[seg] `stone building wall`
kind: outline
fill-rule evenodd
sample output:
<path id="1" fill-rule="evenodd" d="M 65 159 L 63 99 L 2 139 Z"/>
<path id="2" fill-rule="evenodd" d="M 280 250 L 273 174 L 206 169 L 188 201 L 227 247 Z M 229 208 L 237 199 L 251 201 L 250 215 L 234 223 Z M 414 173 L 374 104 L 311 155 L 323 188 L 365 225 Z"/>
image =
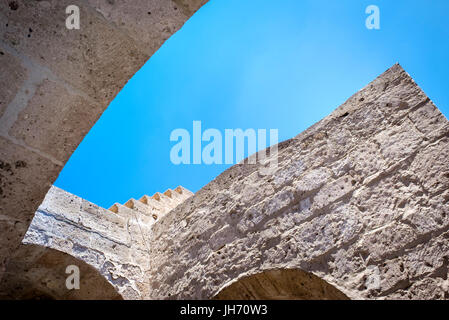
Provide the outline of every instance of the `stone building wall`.
<path id="1" fill-rule="evenodd" d="M 124 205 L 116 203 L 109 210 L 102 208 L 54 186 L 53 185 L 38 209 L 20 247 L 12 255 L 6 265 L 5 277 L 0 282 L 0 296 L 19 298 L 27 295 L 14 289 L 18 282 L 25 282 L 26 286 L 37 289 L 47 296 L 60 299 L 65 298 L 110 298 L 111 294 L 96 292 L 97 297 L 86 292 L 86 288 L 94 289 L 99 286 L 101 277 L 113 287 L 115 292 L 125 299 L 142 299 L 148 295 L 148 282 L 143 275 L 152 262 L 149 252 L 151 228 L 158 220 L 186 199 L 192 196 L 191 192 L 181 187 L 167 190 L 164 194 L 157 193 L 151 197 L 145 195 L 139 200 L 132 199 Z M 71 264 L 91 266 L 95 271 L 81 271 L 81 279 L 85 280 L 81 286 L 83 290 L 74 295 L 65 286 L 65 268 L 69 265 L 61 260 L 56 252 L 63 253 L 73 258 Z M 54 258 L 56 263 L 48 265 L 41 264 L 43 254 Z M 41 280 L 48 282 L 49 275 L 52 280 L 49 285 L 40 285 Z M 53 278 L 53 274 L 61 274 L 59 280 Z M 57 290 L 52 288 L 55 283 Z M 27 293 L 26 288 L 21 288 Z"/>
<path id="2" fill-rule="evenodd" d="M 124 292 L 124 296 L 118 293 L 117 289 L 107 278 L 91 265 L 89 260 L 85 261 L 77 258 L 65 252 L 40 245 L 28 244 L 21 244 L 9 258 L 5 268 L 4 275 L 0 282 L 0 300 L 51 300 L 55 299 L 62 300 L 122 300 L 124 297 L 128 299 L 132 297 L 126 295 L 129 291 Z M 69 289 L 75 283 L 77 275 L 79 275 L 79 288 Z"/>
<path id="3" fill-rule="evenodd" d="M 256 164 L 241 163 L 230 168 L 194 195 L 182 187 L 114 205 L 106 210 L 53 186 L 37 212 L 22 244 L 6 265 L 6 276 L 0 284 L 0 297 L 21 297 L 36 294 L 60 298 L 197 299 L 217 298 L 263 299 L 449 299 L 449 161 L 449 123 L 400 65 L 395 65 L 351 98 L 330 115 L 297 136 L 278 145 L 278 166 L 272 166 L 273 155 Z M 86 291 L 75 294 L 63 289 L 61 271 L 50 273 L 57 267 L 50 260 L 69 262 L 82 263 L 87 279 L 84 284 Z M 22 292 L 25 283 L 32 286 L 34 280 L 39 282 L 32 292 Z M 103 288 L 104 294 L 92 289 Z"/>
<path id="4" fill-rule="evenodd" d="M 122 206 L 117 205 L 107 212 L 75 198 L 76 207 L 62 201 L 64 196 L 53 198 L 63 209 L 56 212 L 50 206 L 37 212 L 36 219 L 25 242 L 71 254 L 100 270 L 125 298 L 211 298 L 240 279 L 274 269 L 300 269 L 326 281 L 350 298 L 448 298 L 448 272 L 449 130 L 447 121 L 401 67 L 395 65 L 327 117 L 296 137 L 279 144 L 279 166 L 276 170 L 268 164 L 249 165 L 239 164 L 226 171 L 192 197 L 145 230 L 139 231 L 137 220 L 120 216 L 127 208 L 145 214 L 148 199 L 133 200 Z M 45 1 L 5 0 L 0 3 L 0 236 L 0 277 L 8 267 L 7 258 L 25 251 L 19 246 L 36 210 L 68 158 L 109 103 L 129 79 L 172 33 L 173 34 L 206 0 L 53 0 Z M 65 7 L 74 3 L 81 8 L 81 30 L 65 29 Z M 123 270 L 122 257 L 134 266 L 142 262 L 144 267 L 136 271 Z M 110 219 L 94 219 L 100 212 L 117 214 Z M 48 197 L 60 192 L 53 188 Z M 120 232 L 118 239 L 111 231 Z M 153 211 L 145 219 L 152 220 Z"/>
<path id="5" fill-rule="evenodd" d="M 255 165 L 239 164 L 230 168 L 155 224 L 150 235 L 150 255 L 153 262 L 145 276 L 151 286 L 151 294 L 146 298 L 159 299 L 184 298 L 209 299 L 241 278 L 274 269 L 298 269 L 311 273 L 332 285 L 350 298 L 365 299 L 449 299 L 448 263 L 449 259 L 449 141 L 449 123 L 407 73 L 398 64 L 394 66 L 348 100 L 331 114 L 294 138 L 279 144 L 279 167 L 271 167 L 269 161 Z"/>
<path id="6" fill-rule="evenodd" d="M 147 268 L 151 260 L 148 254 L 147 240 L 144 231 L 148 231 L 153 218 L 142 215 L 138 215 L 129 209 L 119 215 L 64 191 L 56 187 L 52 187 L 41 205 L 38 209 L 22 243 L 27 244 L 35 244 L 64 252 L 85 262 L 93 267 L 111 283 L 116 287 L 118 292 L 126 299 L 140 299 L 140 288 L 143 284 L 143 271 Z M 15 260 L 19 258 L 14 256 Z"/>

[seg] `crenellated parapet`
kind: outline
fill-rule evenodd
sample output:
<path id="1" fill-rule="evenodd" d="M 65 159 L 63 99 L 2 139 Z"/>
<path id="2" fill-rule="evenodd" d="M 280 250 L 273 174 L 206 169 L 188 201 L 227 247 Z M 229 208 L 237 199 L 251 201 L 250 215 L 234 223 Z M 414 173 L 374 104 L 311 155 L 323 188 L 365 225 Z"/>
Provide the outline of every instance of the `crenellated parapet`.
<path id="1" fill-rule="evenodd" d="M 147 219 L 148 224 L 152 224 L 188 198 L 194 194 L 181 186 L 179 186 L 173 190 L 168 188 L 164 193 L 157 192 L 152 196 L 144 195 L 138 200 L 132 198 L 123 204 L 116 203 L 109 208 L 110 211 L 122 215 L 129 215 L 131 209 L 135 214 L 147 216 L 153 219 Z"/>

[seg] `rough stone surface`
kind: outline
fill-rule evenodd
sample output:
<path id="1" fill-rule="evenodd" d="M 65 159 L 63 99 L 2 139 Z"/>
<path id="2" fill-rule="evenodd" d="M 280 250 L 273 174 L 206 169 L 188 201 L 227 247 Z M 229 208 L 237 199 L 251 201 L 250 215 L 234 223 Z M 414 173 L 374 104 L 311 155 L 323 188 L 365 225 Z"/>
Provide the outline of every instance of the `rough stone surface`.
<path id="1" fill-rule="evenodd" d="M 133 75 L 166 40 L 182 26 L 187 19 L 207 1 L 203 0 L 122 0 L 118 1 L 94 0 L 54 0 L 38 1 L 20 0 L 8 1 L 0 1 L 0 119 L 0 278 L 7 258 L 19 245 L 34 213 L 65 163 L 88 131 L 115 96 Z M 68 30 L 65 25 L 67 5 L 77 5 L 80 9 L 80 30 Z M 23 160 L 27 167 L 21 166 Z"/>
<path id="2" fill-rule="evenodd" d="M 126 82 L 170 35 L 174 33 L 206 1 L 202 0 L 126 0 L 120 1 L 72 0 L 26 1 L 0 1 L 0 68 L 2 76 L 0 95 L 0 273 L 19 270 L 14 279 L 23 284 L 44 278 L 28 273 L 28 266 L 38 265 L 40 270 L 48 266 L 37 257 L 42 252 L 43 260 L 68 261 L 73 258 L 85 262 L 87 275 L 96 270 L 126 299 L 133 298 L 210 298 L 244 275 L 254 275 L 270 270 L 298 269 L 318 277 L 351 298 L 388 299 L 448 299 L 448 278 L 449 125 L 446 119 L 400 66 L 396 65 L 351 98 L 329 116 L 294 138 L 279 144 L 279 168 L 274 168 L 265 163 L 236 165 L 222 174 L 194 196 L 171 211 L 155 204 L 153 200 L 166 202 L 165 196 L 157 195 L 115 205 L 109 211 L 62 194 L 43 210 L 39 209 L 25 242 L 39 247 L 27 247 L 20 244 L 34 213 L 68 158 L 91 126 Z M 22 297 L 34 296 L 70 298 L 58 284 L 48 289 L 36 284 L 34 294 L 17 289 L 16 295 Z M 81 30 L 65 29 L 65 7 L 74 3 L 81 8 Z M 100 297 L 95 293 L 84 292 L 85 297 Z M 116 219 L 102 219 L 116 211 Z M 60 211 L 53 211 L 53 203 L 60 204 Z M 11 288 L 12 283 L 5 278 L 4 287 Z M 62 258 L 60 251 L 72 256 Z M 78 204 L 71 208 L 70 199 Z M 28 253 L 37 259 L 26 259 Z"/>
<path id="3" fill-rule="evenodd" d="M 114 298 L 135 299 L 142 299 L 150 293 L 148 283 L 143 274 L 152 262 L 149 252 L 148 238 L 151 233 L 151 226 L 171 210 L 188 198 L 192 196 L 191 192 L 181 187 L 167 190 L 164 194 L 158 193 L 151 197 L 145 196 L 140 200 L 132 200 L 133 206 L 116 204 L 107 210 L 53 186 L 46 196 L 44 202 L 40 205 L 20 247 L 13 253 L 6 266 L 5 276 L 0 284 L 0 298 L 24 299 L 35 294 L 35 298 L 44 297 L 58 299 L 110 299 Z M 80 268 L 82 291 L 68 290 L 65 286 L 65 268 L 72 263 Z"/>
<path id="4" fill-rule="evenodd" d="M 86 99 L 81 96 L 70 93 L 64 86 L 55 82 L 46 79 L 38 85 L 33 96 L 29 101 L 28 106 L 19 113 L 16 121 L 9 131 L 9 135 L 21 141 L 24 141 L 26 145 L 34 147 L 46 153 L 61 162 L 66 162 L 68 158 L 78 145 L 79 141 L 78 135 L 86 135 L 92 126 L 93 126 L 102 110 L 102 106 Z M 28 134 L 32 131 L 32 135 Z"/>
<path id="5" fill-rule="evenodd" d="M 11 103 L 15 96 L 17 91 L 19 90 L 23 83 L 26 75 L 26 71 L 21 65 L 19 60 L 10 54 L 0 49 L 0 64 L 2 67 L 2 76 L 0 79 L 0 88 L 3 88 L 0 92 L 0 118 L 1 118 L 7 106 Z"/>
<path id="6" fill-rule="evenodd" d="M 352 299 L 448 299 L 449 167 L 449 123 L 400 65 L 395 65 L 336 109 L 333 113 L 294 138 L 279 144 L 279 168 L 273 168 L 266 164 L 239 164 L 227 170 L 192 197 L 165 216 L 153 226 L 150 236 L 150 255 L 153 261 L 146 276 L 151 286 L 151 299 L 212 298 L 237 279 L 275 269 L 298 269 L 315 275 Z M 265 296 L 261 290 L 255 297 Z M 246 282 L 235 285 L 247 287 Z"/>
<path id="7" fill-rule="evenodd" d="M 41 202 L 47 191 L 50 186 L 49 179 L 55 179 L 62 167 L 35 153 L 19 145 L 14 144 L 0 136 L 0 238 L 1 242 L 0 251 L 0 266 L 4 263 L 6 258 L 17 248 L 17 241 L 22 239 L 25 234 L 33 216 L 29 212 L 35 209 Z"/>
<path id="8" fill-rule="evenodd" d="M 8 262 L 5 274 L 1 283 L 0 299 L 5 300 L 29 300 L 27 299 L 40 300 L 56 299 L 65 300 L 94 299 L 117 300 L 123 298 L 117 292 L 111 283 L 89 264 L 70 255 L 50 248 L 36 245 L 21 245 L 11 257 Z M 68 290 L 65 284 L 68 276 L 66 272 L 66 266 L 77 266 L 81 275 L 80 280 L 80 287 L 76 290 Z"/>
<path id="9" fill-rule="evenodd" d="M 270 270 L 253 275 L 244 276 L 220 291 L 220 293 L 213 299 L 222 300 L 347 300 L 348 298 L 341 292 L 321 279 L 311 274 L 295 269 L 285 269 L 281 270 Z"/>
<path id="10" fill-rule="evenodd" d="M 51 188 L 36 214 L 21 246 L 6 265 L 8 276 L 0 285 L 1 297 L 102 298 L 147 299 L 347 299 L 449 299 L 449 161 L 449 123 L 404 70 L 396 64 L 327 117 L 294 138 L 279 144 L 278 167 L 272 167 L 269 160 L 255 165 L 242 163 L 230 168 L 194 195 L 182 187 L 114 205 L 108 211 L 55 187 Z M 61 269 L 49 275 L 50 266 L 41 260 L 80 262 L 92 284 L 84 283 L 88 290 L 75 295 L 60 285 Z M 24 230 L 27 225 L 4 219 L 13 228 Z M 102 295 L 91 288 L 95 282 L 106 292 Z M 4 165 L 3 170 L 12 171 L 11 166 Z M 27 167 L 16 161 L 18 168 Z M 26 283 L 31 289 L 23 290 Z"/>

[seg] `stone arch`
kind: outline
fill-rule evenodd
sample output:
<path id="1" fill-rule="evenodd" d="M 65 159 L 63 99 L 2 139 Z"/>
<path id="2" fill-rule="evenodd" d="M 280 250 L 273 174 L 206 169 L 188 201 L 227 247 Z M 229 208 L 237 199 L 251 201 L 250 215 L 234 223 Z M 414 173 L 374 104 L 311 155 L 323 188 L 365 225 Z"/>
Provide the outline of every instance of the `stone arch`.
<path id="1" fill-rule="evenodd" d="M 344 287 L 356 297 L 428 297 L 436 291 L 440 297 L 447 272 L 448 180 L 440 174 L 447 169 L 447 121 L 404 70 L 396 65 L 327 117 L 293 139 L 280 144 L 280 170 L 259 166 L 235 166 L 218 177 L 195 196 L 156 224 L 150 240 L 154 264 L 148 272 L 152 298 L 180 297 L 209 298 L 216 290 L 243 271 L 275 266 L 300 268 Z M 25 233 L 37 208 L 70 155 L 116 94 L 167 38 L 177 30 L 207 0 L 111 1 L 91 0 L 87 1 L 69 0 L 31 1 L 0 1 L 0 65 L 4 75 L 0 87 L 0 270 L 4 269 L 6 259 L 14 253 Z M 64 7 L 74 3 L 79 4 L 85 23 L 80 31 L 68 31 L 65 27 Z M 381 190 L 391 190 L 390 202 L 370 196 L 381 194 Z M 401 183 L 405 180 L 416 182 L 418 187 L 425 186 L 425 195 L 413 189 L 414 183 Z M 369 286 L 374 275 L 384 279 L 376 288 Z M 406 207 L 402 200 L 416 197 L 421 201 Z M 431 268 L 421 257 L 433 251 Z M 145 9 L 144 4 L 155 6 Z"/>
<path id="2" fill-rule="evenodd" d="M 345 300 L 349 299 L 345 294 L 322 279 L 311 273 L 305 272 L 299 269 L 272 269 L 252 274 L 245 274 L 231 281 L 222 288 L 214 297 L 214 299 L 221 300 Z"/>
<path id="3" fill-rule="evenodd" d="M 2 76 L 0 83 L 0 212 L 4 218 L 0 219 L 0 271 L 21 242 L 36 210 L 72 153 L 109 104 L 127 82 L 159 48 L 168 38 L 180 29 L 183 25 L 207 0 L 166 0 L 144 1 L 129 0 L 117 1 L 93 0 L 55 0 L 41 1 L 13 0 L 0 2 L 0 67 Z M 80 8 L 81 29 L 69 31 L 66 26 L 66 8 L 70 5 L 76 5 Z"/>
<path id="4" fill-rule="evenodd" d="M 29 299 L 46 300 L 48 299 L 55 300 L 121 300 L 122 296 L 118 293 L 111 283 L 106 280 L 97 270 L 85 262 L 66 253 L 50 248 L 37 245 L 22 244 L 12 257 L 11 256 L 6 266 L 4 276 L 0 283 L 0 299 L 17 300 Z M 65 283 L 68 275 L 65 272 L 68 265 L 76 265 L 80 271 L 80 290 L 68 290 Z"/>

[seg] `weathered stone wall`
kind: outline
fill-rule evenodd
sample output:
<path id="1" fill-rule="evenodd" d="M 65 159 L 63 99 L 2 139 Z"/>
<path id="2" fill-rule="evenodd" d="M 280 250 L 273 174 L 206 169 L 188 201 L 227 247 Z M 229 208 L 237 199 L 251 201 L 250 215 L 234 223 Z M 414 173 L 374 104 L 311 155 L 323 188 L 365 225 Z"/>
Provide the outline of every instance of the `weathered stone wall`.
<path id="1" fill-rule="evenodd" d="M 323 280 L 312 274 L 298 269 L 279 269 L 275 270 L 267 270 L 256 274 L 243 277 L 238 279 L 222 290 L 213 298 L 217 300 L 347 300 L 348 298 L 340 291 Z"/>
<path id="2" fill-rule="evenodd" d="M 80 142 L 113 98 L 131 77 L 160 46 L 167 39 L 180 28 L 183 24 L 206 0 L 54 0 L 40 1 L 18 0 L 5 0 L 0 2 L 0 222 L 0 277 L 7 257 L 11 255 L 20 243 L 30 223 L 34 213 L 65 163 Z M 65 26 L 67 5 L 78 5 L 81 12 L 81 30 L 68 30 Z"/>
<path id="3" fill-rule="evenodd" d="M 327 281 L 352 298 L 448 298 L 448 236 L 448 122 L 400 66 L 395 66 L 350 99 L 332 114 L 293 139 L 280 144 L 280 167 L 274 171 L 267 165 L 238 165 L 228 170 L 193 197 L 156 224 L 148 235 L 150 263 L 141 280 L 151 287 L 151 291 L 137 290 L 140 282 L 120 288 L 124 296 L 136 294 L 146 298 L 210 298 L 235 279 L 275 268 L 297 268 L 310 272 Z M 67 159 L 108 104 L 129 79 L 168 37 L 182 25 L 206 0 L 58 0 L 42 1 L 6 0 L 0 3 L 0 208 L 0 274 L 4 269 L 6 260 L 18 247 L 36 210 Z M 66 30 L 65 25 L 65 7 L 74 3 L 81 8 L 81 30 Z M 59 218 L 40 211 L 36 221 L 44 216 L 55 225 L 63 221 L 74 223 L 73 228 L 86 228 L 80 222 L 64 216 L 64 210 Z M 68 238 L 57 233 L 55 227 L 54 246 L 63 251 Z M 105 220 L 106 225 L 122 228 L 125 222 Z M 104 243 L 107 249 L 116 240 L 112 236 Z M 92 239 L 100 241 L 104 238 L 93 232 Z M 381 281 L 379 289 L 374 285 L 377 274 Z M 131 201 L 128 206 L 139 207 L 140 203 Z M 78 208 L 70 214 L 83 216 Z M 127 241 L 119 239 L 126 252 Z"/>
<path id="4" fill-rule="evenodd" d="M 152 263 L 146 277 L 151 287 L 150 299 L 178 298 L 204 299 L 213 297 L 230 283 L 242 277 L 273 269 L 297 269 L 310 272 L 334 286 L 351 298 L 373 298 L 438 299 L 449 298 L 448 262 L 449 256 L 449 123 L 400 65 L 395 65 L 347 101 L 330 115 L 294 138 L 279 144 L 279 168 L 270 167 L 269 162 L 255 165 L 239 164 L 226 171 L 154 225 L 149 240 Z"/>
<path id="5" fill-rule="evenodd" d="M 149 236 L 154 223 L 193 194 L 180 186 L 174 190 L 169 189 L 163 194 L 157 193 L 151 197 L 145 195 L 139 200 L 132 199 L 124 205 L 116 204 L 109 210 L 97 206 L 79 197 L 53 186 L 38 209 L 19 249 L 14 252 L 6 266 L 5 276 L 0 283 L 0 297 L 20 298 L 29 294 L 27 290 L 38 286 L 39 291 L 55 298 L 72 298 L 87 299 L 99 297 L 100 292 L 92 290 L 101 287 L 100 277 L 125 299 L 141 299 L 148 295 L 149 289 L 148 282 L 144 275 L 152 261 L 149 255 Z M 96 270 L 96 274 L 87 268 L 81 271 L 82 287 L 83 291 L 73 293 L 65 287 L 65 270 L 69 262 L 79 266 L 79 262 Z M 99 298 L 109 298 L 114 295 L 106 293 Z M 19 291 L 13 289 L 21 283 L 24 283 Z M 60 275 L 59 279 L 54 279 L 54 275 Z M 38 250 L 30 251 L 37 246 Z M 53 256 L 54 261 L 50 261 Z"/>
<path id="6" fill-rule="evenodd" d="M 141 232 L 149 230 L 152 218 L 142 215 L 137 215 L 131 210 L 117 214 L 97 206 L 85 200 L 64 191 L 56 187 L 52 187 L 36 213 L 23 241 L 24 244 L 34 244 L 64 252 L 92 266 L 111 283 L 125 299 L 140 299 L 140 288 L 144 280 L 143 272 L 148 266 L 151 260 L 148 254 L 147 241 L 146 236 Z"/>
<path id="7" fill-rule="evenodd" d="M 47 299 L 70 300 L 74 299 L 79 300 L 119 300 L 124 298 L 117 291 L 115 287 L 107 279 L 88 263 L 61 251 L 38 245 L 33 245 L 23 244 L 9 257 L 4 275 L 0 283 L 0 300 L 40 300 Z M 75 289 L 69 290 L 66 285 L 66 281 L 69 276 L 66 272 L 68 266 L 77 266 L 80 276 L 79 289 Z"/>
<path id="8" fill-rule="evenodd" d="M 26 297 L 32 294 L 65 298 L 114 298 L 116 292 L 124 299 L 221 298 L 358 299 L 449 299 L 448 261 L 449 256 L 449 123 L 403 69 L 396 64 L 324 119 L 294 138 L 279 144 L 278 167 L 272 166 L 270 157 L 255 165 L 241 163 L 227 170 L 195 195 L 182 187 L 114 205 L 108 211 L 55 187 L 51 188 L 37 212 L 21 246 L 6 266 L 7 275 L 0 284 L 0 297 Z M 82 283 L 88 289 L 75 295 L 63 289 L 61 270 L 51 273 L 52 262 L 81 261 L 90 281 Z M 105 296 L 89 288 L 104 288 Z"/>

